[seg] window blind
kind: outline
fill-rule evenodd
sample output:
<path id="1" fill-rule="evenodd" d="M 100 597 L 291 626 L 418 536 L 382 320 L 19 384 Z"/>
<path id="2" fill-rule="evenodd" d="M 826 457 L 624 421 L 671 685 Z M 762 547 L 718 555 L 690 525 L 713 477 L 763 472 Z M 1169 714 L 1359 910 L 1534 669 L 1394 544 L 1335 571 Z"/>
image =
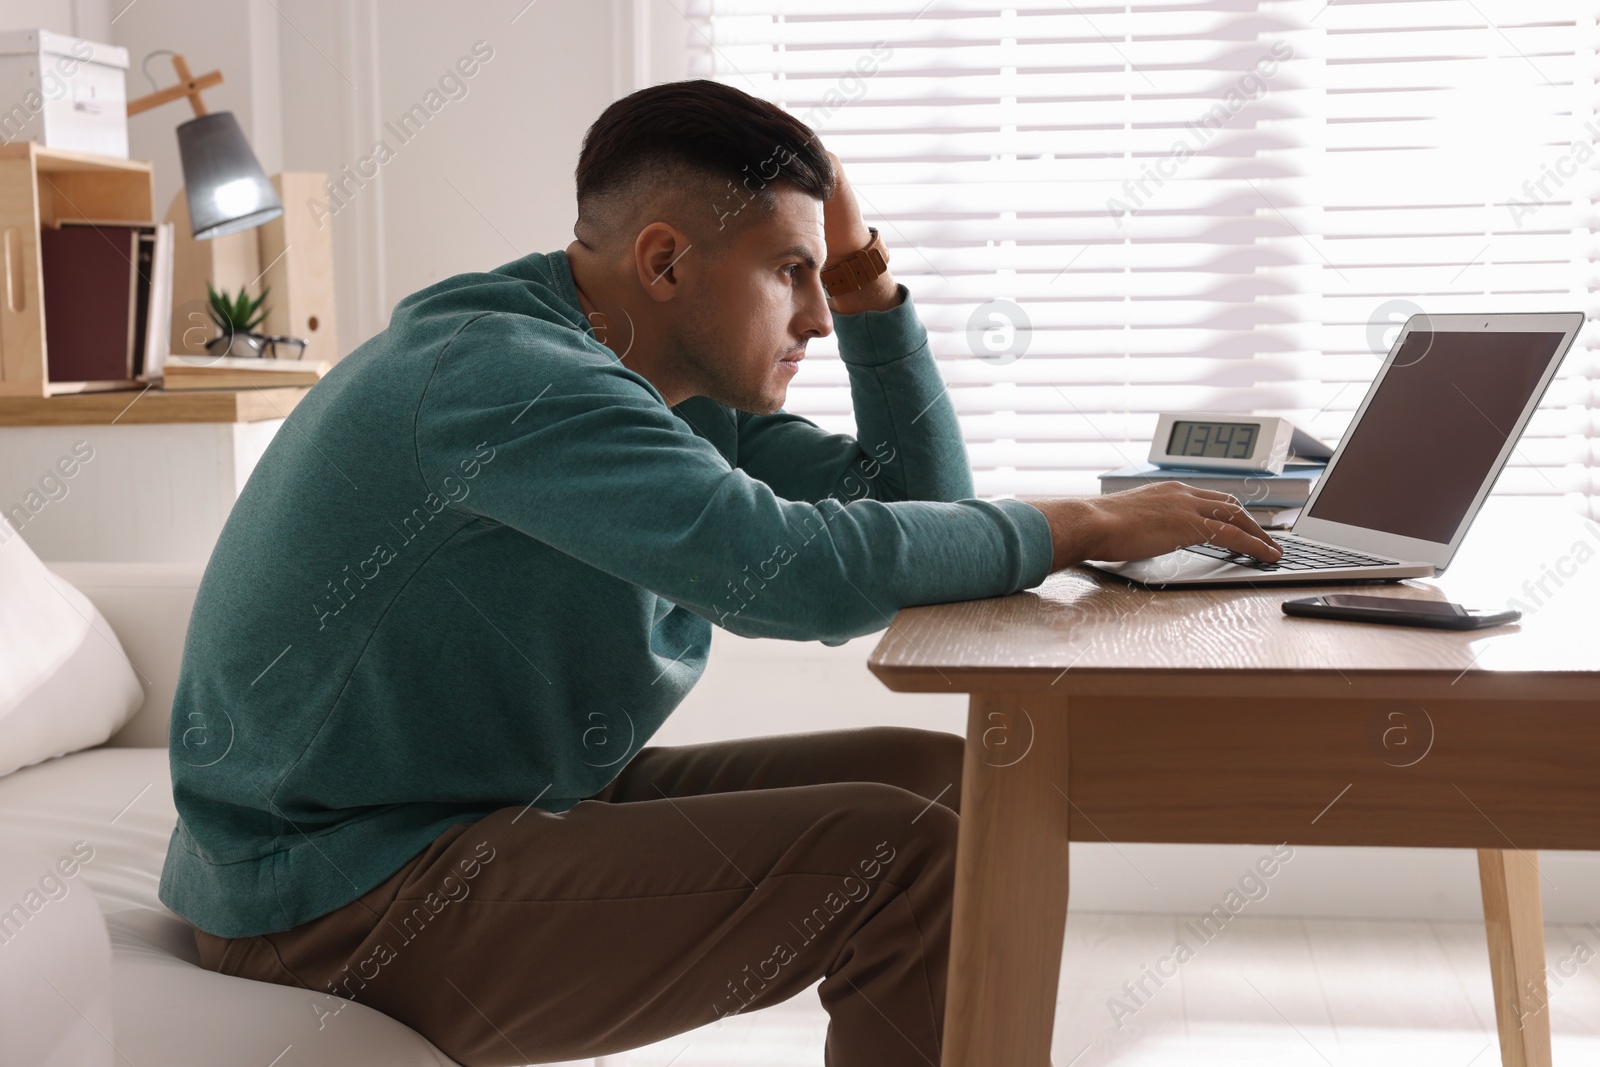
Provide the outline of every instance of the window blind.
<path id="1" fill-rule="evenodd" d="M 1209 410 L 1283 414 L 1332 443 L 1343 433 L 1398 326 L 1410 312 L 1592 310 L 1597 283 L 1593 237 L 1596 12 L 1578 0 L 1292 0 L 1215 5 L 1148 0 L 1106 5 L 968 0 L 699 0 L 691 9 L 691 70 L 774 101 L 806 121 L 843 160 L 865 210 L 891 247 L 893 272 L 912 290 L 963 426 L 980 494 L 1096 493 L 1098 473 L 1143 458 L 1159 410 Z M 1585 330 L 1496 491 L 1561 496 L 1593 515 L 1600 492 L 1600 400 L 1595 341 Z M 791 385 L 788 407 L 842 432 L 852 428 L 847 380 L 828 338 Z"/>

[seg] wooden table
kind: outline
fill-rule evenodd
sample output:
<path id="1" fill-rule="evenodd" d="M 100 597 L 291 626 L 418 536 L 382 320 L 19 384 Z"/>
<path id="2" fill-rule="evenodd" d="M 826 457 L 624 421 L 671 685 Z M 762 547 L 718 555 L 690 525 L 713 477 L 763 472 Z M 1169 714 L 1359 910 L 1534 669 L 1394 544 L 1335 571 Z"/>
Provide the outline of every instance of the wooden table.
<path id="1" fill-rule="evenodd" d="M 1520 625 L 1460 633 L 1284 617 L 1280 601 L 1320 591 L 1306 585 L 1152 592 L 1088 570 L 1061 571 L 1038 589 L 1003 598 L 914 608 L 901 611 L 870 658 L 871 671 L 897 692 L 970 693 L 943 1061 L 946 1067 L 1048 1067 L 1066 915 L 1069 840 L 1473 848 L 1477 849 L 1503 1064 L 1513 1067 L 1551 1063 L 1537 849 L 1600 849 L 1600 525 L 1565 516 L 1534 528 L 1532 546 L 1514 547 L 1516 516 L 1481 517 L 1454 567 L 1439 579 L 1343 590 L 1454 601 L 1483 609 L 1521 600 Z"/>

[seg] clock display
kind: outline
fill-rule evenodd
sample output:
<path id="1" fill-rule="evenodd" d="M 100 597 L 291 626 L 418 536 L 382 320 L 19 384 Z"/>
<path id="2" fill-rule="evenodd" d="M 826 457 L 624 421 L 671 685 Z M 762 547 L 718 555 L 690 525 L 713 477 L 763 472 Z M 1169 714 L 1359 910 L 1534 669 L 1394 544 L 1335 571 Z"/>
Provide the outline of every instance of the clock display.
<path id="1" fill-rule="evenodd" d="M 1173 423 L 1167 451 L 1170 456 L 1240 459 L 1248 458 L 1254 450 L 1259 428 L 1257 424 L 1189 421 L 1179 421 Z"/>

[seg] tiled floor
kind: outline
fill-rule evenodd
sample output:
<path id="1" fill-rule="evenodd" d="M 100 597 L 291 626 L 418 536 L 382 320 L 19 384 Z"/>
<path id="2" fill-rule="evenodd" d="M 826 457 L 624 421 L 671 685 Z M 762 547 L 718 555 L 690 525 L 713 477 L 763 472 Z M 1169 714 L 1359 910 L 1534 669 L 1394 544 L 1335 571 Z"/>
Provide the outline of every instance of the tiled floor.
<path id="1" fill-rule="evenodd" d="M 1195 954 L 1159 988 L 1148 978 L 1137 1002 L 1121 989 L 1170 952 L 1187 916 L 1072 913 L 1069 919 L 1052 1059 L 1056 1067 L 1489 1067 L 1500 1063 L 1483 929 L 1475 924 L 1269 918 L 1241 915 L 1208 944 L 1186 937 Z M 723 1022 L 604 1062 L 607 1067 L 820 1067 L 827 1019 L 812 990 L 780 1006 Z M 1546 928 L 1555 1065 L 1561 1067 L 1600 1065 L 1600 935 L 1579 927 Z M 1124 1002 L 1116 1020 L 1108 1002 L 1119 995 Z"/>

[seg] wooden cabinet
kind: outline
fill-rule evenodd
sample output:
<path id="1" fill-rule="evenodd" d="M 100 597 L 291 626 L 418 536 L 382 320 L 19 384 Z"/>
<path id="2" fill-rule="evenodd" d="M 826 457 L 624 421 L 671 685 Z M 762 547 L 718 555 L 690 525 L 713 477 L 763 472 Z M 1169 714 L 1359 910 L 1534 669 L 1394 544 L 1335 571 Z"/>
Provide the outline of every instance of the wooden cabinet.
<path id="1" fill-rule="evenodd" d="M 310 389 L 283 387 L 167 393 L 160 390 L 98 392 L 42 398 L 0 397 L 0 515 L 45 560 L 126 561 L 204 564 L 251 472 L 284 421 Z M 11 536 L 0 524 L 0 542 Z"/>
<path id="2" fill-rule="evenodd" d="M 154 217 L 151 163 L 42 147 L 32 141 L 0 145 L 0 396 L 44 396 L 81 390 L 82 383 L 49 381 L 40 250 L 40 227 L 71 218 L 124 222 L 150 222 Z"/>

